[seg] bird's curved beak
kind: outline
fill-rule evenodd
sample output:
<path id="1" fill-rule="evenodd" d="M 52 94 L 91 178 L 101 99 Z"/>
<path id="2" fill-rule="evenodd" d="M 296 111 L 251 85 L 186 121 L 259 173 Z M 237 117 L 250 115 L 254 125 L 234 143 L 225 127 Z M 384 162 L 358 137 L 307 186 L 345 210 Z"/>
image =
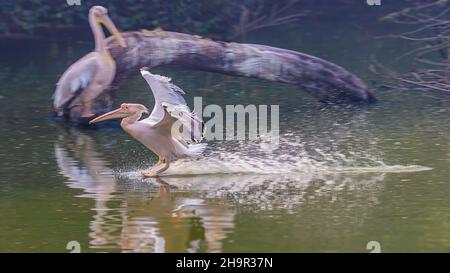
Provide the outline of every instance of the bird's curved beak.
<path id="1" fill-rule="evenodd" d="M 120 119 L 128 117 L 131 113 L 121 108 L 119 108 L 117 109 L 102 115 L 90 121 L 89 124 L 91 124 L 107 120 L 112 119 Z"/>
<path id="2" fill-rule="evenodd" d="M 108 30 L 117 40 L 121 47 L 127 48 L 127 45 L 125 41 L 116 27 L 112 21 L 107 14 L 105 14 L 99 17 L 98 17 L 97 21 L 105 26 Z"/>

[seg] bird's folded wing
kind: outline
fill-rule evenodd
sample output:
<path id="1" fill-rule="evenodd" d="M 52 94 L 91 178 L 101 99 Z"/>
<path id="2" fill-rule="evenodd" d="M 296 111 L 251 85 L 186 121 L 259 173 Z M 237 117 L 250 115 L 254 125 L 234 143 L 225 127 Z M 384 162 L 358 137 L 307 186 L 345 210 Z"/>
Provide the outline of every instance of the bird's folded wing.
<path id="1" fill-rule="evenodd" d="M 204 125 L 203 121 L 193 112 L 189 110 L 188 106 L 184 105 L 174 105 L 163 101 L 162 105 L 167 112 L 174 118 L 181 122 L 182 128 L 182 134 L 173 135 L 174 137 L 181 138 L 188 143 L 199 143 L 203 139 Z"/>
<path id="2" fill-rule="evenodd" d="M 63 110 L 61 108 L 65 107 L 87 87 L 92 81 L 98 69 L 98 62 L 96 58 L 89 57 L 89 55 L 75 63 L 67 69 L 58 82 L 56 90 L 53 96 L 54 104 L 55 109 Z"/>

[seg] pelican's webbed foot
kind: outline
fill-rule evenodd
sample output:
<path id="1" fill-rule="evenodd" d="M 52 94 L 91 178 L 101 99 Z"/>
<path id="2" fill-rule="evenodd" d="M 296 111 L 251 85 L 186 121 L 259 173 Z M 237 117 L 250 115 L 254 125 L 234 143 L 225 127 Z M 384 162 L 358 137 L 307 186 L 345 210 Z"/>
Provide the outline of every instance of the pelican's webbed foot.
<path id="1" fill-rule="evenodd" d="M 170 167 L 169 162 L 160 159 L 157 164 L 156 164 L 152 167 L 150 171 L 144 172 L 143 173 L 144 178 L 156 177 L 163 173 L 164 172 Z"/>

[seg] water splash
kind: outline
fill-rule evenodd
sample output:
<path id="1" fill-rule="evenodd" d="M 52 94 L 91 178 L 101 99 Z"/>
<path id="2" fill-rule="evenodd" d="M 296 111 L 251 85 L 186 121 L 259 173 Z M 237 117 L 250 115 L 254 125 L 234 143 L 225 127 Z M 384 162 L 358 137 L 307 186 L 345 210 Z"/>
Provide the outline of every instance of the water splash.
<path id="1" fill-rule="evenodd" d="M 163 176 L 222 175 L 238 174 L 242 175 L 246 174 L 269 175 L 292 174 L 354 173 L 388 173 L 415 172 L 431 170 L 433 168 L 417 165 L 402 165 L 398 164 L 390 165 L 385 163 L 382 159 L 382 154 L 376 150 L 372 149 L 350 150 L 325 147 L 301 142 L 290 135 L 285 135 L 280 138 L 280 143 L 277 149 L 267 149 L 267 142 L 261 141 L 241 141 L 229 142 L 225 145 L 211 145 L 202 157 L 182 159 L 172 163 L 170 168 Z M 145 169 L 121 172 L 121 175 L 138 178 Z"/>

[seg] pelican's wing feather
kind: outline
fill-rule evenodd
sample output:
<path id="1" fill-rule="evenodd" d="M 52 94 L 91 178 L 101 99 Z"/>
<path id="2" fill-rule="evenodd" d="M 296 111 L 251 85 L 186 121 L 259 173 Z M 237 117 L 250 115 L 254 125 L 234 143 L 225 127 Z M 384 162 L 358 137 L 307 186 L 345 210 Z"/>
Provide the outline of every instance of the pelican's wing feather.
<path id="1" fill-rule="evenodd" d="M 65 72 L 58 81 L 56 89 L 53 95 L 53 102 L 55 110 L 59 112 L 63 111 L 65 107 L 69 104 L 92 82 L 95 75 L 98 70 L 99 66 L 97 58 L 93 55 L 89 54 L 83 58 L 71 65 Z"/>
<path id="2" fill-rule="evenodd" d="M 153 74 L 148 71 L 142 71 L 141 73 L 149 85 L 154 95 L 155 101 L 163 102 L 167 102 L 173 104 L 182 104 L 186 105 L 186 102 L 182 96 L 186 93 L 182 89 L 172 83 L 170 78 L 164 76 Z"/>
<path id="3" fill-rule="evenodd" d="M 181 122 L 183 130 L 183 134 L 174 134 L 173 136 L 181 141 L 185 141 L 188 143 L 197 143 L 201 141 L 203 137 L 203 132 L 204 126 L 202 120 L 193 112 L 191 112 L 183 96 L 185 93 L 182 89 L 172 83 L 170 78 L 164 76 L 153 74 L 146 70 L 142 70 L 141 73 L 149 85 L 153 93 L 155 100 L 155 106 L 149 117 L 142 121 L 155 126 L 164 119 L 164 116 L 166 112 L 172 117 L 177 119 Z"/>
<path id="4" fill-rule="evenodd" d="M 199 143 L 203 139 L 204 125 L 203 121 L 194 113 L 196 112 L 191 112 L 188 106 L 184 105 L 174 105 L 169 103 L 163 102 L 162 105 L 167 112 L 174 118 L 181 122 L 183 132 L 175 136 L 176 138 L 181 139 L 185 141 L 189 144 L 194 143 Z"/>
<path id="5" fill-rule="evenodd" d="M 182 89 L 172 83 L 170 78 L 164 76 L 153 74 L 148 71 L 143 70 L 140 72 L 149 85 L 154 97 L 155 101 L 155 105 L 150 116 L 142 121 L 150 124 L 155 125 L 162 121 L 164 117 L 165 112 L 161 104 L 163 102 L 172 104 L 173 105 L 186 105 L 186 102 L 183 96 L 185 93 Z"/>

